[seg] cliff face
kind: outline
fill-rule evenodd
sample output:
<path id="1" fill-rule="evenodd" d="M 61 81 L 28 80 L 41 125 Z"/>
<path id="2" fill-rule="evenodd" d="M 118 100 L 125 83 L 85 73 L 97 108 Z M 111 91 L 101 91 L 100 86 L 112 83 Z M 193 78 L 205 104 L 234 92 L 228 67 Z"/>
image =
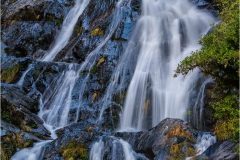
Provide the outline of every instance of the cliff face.
<path id="1" fill-rule="evenodd" d="M 43 124 L 43 120 L 38 116 L 42 103 L 47 103 L 53 99 L 52 95 L 59 89 L 58 84 L 62 76 L 66 74 L 69 69 L 69 63 L 74 64 L 75 72 L 79 74 L 79 78 L 75 86 L 72 91 L 72 101 L 67 121 L 71 125 L 56 131 L 58 138 L 46 146 L 42 156 L 47 159 L 68 159 L 64 151 L 70 148 L 64 148 L 72 145 L 84 148 L 89 154 L 90 150 L 90 146 L 102 136 L 106 136 L 105 141 L 109 145 L 106 149 L 106 159 L 114 159 L 111 156 L 112 147 L 110 135 L 122 138 L 131 144 L 134 150 L 145 155 L 148 159 L 161 159 L 167 155 L 176 156 L 174 150 L 171 146 L 179 144 L 182 147 L 193 149 L 193 145 L 199 132 L 187 123 L 177 119 L 169 119 L 165 120 L 155 128 L 145 132 L 131 133 L 111 133 L 118 127 L 122 104 L 126 95 L 126 91 L 132 74 L 128 74 L 127 80 L 120 91 L 113 96 L 113 102 L 110 108 L 105 109 L 102 120 L 96 124 L 102 105 L 97 101 L 103 97 L 115 68 L 128 43 L 134 27 L 141 11 L 141 0 L 123 1 L 120 16 L 116 17 L 116 0 L 91 0 L 79 18 L 72 34 L 68 42 L 52 61 L 39 61 L 51 48 L 56 40 L 56 38 L 62 27 L 63 22 L 69 12 L 74 6 L 73 0 L 56 0 L 52 1 L 44 0 L 1 0 L 1 6 L 2 13 L 1 22 L 1 112 L 1 135 L 2 139 L 1 148 L 1 155 L 3 159 L 8 159 L 16 152 L 21 149 L 33 146 L 33 142 L 52 139 L 49 132 Z M 86 61 L 88 61 L 88 55 L 94 52 L 99 53 L 94 57 L 94 65 L 78 73 L 76 70 Z M 83 98 L 79 115 L 77 115 L 79 103 L 79 92 L 84 81 L 86 87 L 82 91 Z M 198 2 L 198 7 L 206 7 L 208 3 Z M 123 148 L 118 152 L 118 156 L 123 156 Z M 113 21 L 117 22 L 117 26 L 111 25 Z M 183 152 L 184 157 L 189 156 Z"/>
<path id="2" fill-rule="evenodd" d="M 80 16 L 68 43 L 51 62 L 37 61 L 53 46 L 57 35 L 60 31 L 64 20 L 69 12 L 74 6 L 74 1 L 39 1 L 23 0 L 13 1 L 7 0 L 1 2 L 2 16 L 1 31 L 1 50 L 2 54 L 1 73 L 1 86 L 2 124 L 3 142 L 2 153 L 7 160 L 19 149 L 32 146 L 32 144 L 40 139 L 50 139 L 50 133 L 42 126 L 43 122 L 37 115 L 40 110 L 40 101 L 43 93 L 46 99 L 50 98 L 55 89 L 57 81 L 68 68 L 68 64 L 74 63 L 77 68 L 84 62 L 89 53 L 93 52 L 103 40 L 110 36 L 108 41 L 98 51 L 98 55 L 95 59 L 96 63 L 90 71 L 90 77 L 83 95 L 85 103 L 82 107 L 77 122 L 87 121 L 85 126 L 89 126 L 95 122 L 99 115 L 100 106 L 96 104 L 97 100 L 103 96 L 109 80 L 120 56 L 122 55 L 125 48 L 133 27 L 140 13 L 140 1 L 133 1 L 130 6 L 127 1 L 122 4 L 121 14 L 117 28 L 112 32 L 111 23 L 115 19 L 116 1 L 105 1 L 103 0 L 91 1 Z M 104 130 L 111 130 L 118 126 L 118 114 L 121 110 L 117 105 L 110 111 L 108 109 L 104 116 L 106 119 L 101 128 Z M 79 94 L 79 87 L 73 90 L 73 98 L 76 102 L 71 108 L 70 117 L 76 117 L 76 112 L 77 102 Z M 16 136 L 18 135 L 33 134 L 33 137 L 19 136 L 20 138 L 16 142 L 12 135 Z M 84 70 L 79 77 L 84 80 L 86 74 Z M 121 102 L 120 95 L 116 95 L 116 101 Z M 74 118 L 68 119 L 68 123 L 72 123 Z M 26 76 L 20 85 L 20 78 Z M 13 129 L 10 129 L 9 124 L 14 125 Z M 81 79 L 76 85 L 80 85 Z"/>

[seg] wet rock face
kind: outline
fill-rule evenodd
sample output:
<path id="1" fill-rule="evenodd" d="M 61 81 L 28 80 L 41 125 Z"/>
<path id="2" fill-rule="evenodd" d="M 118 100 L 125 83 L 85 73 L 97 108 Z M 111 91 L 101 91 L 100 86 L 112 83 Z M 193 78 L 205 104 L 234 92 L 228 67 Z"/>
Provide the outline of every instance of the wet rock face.
<path id="1" fill-rule="evenodd" d="M 59 138 L 54 141 L 46 147 L 45 158 L 50 159 L 54 157 L 59 157 L 56 159 L 61 159 L 62 155 L 59 154 L 62 147 L 68 145 L 72 141 L 80 142 L 84 144 L 88 150 L 88 156 L 90 153 L 90 149 L 93 144 L 101 139 L 103 140 L 104 146 L 103 151 L 105 159 L 112 159 L 113 153 L 113 144 L 119 146 L 116 153 L 119 157 L 124 157 L 123 148 L 119 142 L 119 138 L 123 139 L 130 144 L 135 152 L 144 155 L 139 157 L 141 159 L 147 159 L 145 157 L 152 159 L 157 159 L 161 160 L 166 159 L 167 156 L 174 157 L 176 153 L 184 157 L 191 156 L 189 149 L 195 154 L 194 150 L 193 145 L 196 141 L 199 131 L 195 129 L 189 124 L 179 119 L 173 119 L 167 118 L 161 122 L 155 127 L 147 131 L 141 132 L 127 132 L 109 133 L 99 132 L 99 128 L 96 126 L 94 127 L 92 122 L 88 121 L 88 122 L 74 124 L 63 129 L 57 131 Z"/>
<path id="2" fill-rule="evenodd" d="M 111 35 L 107 43 L 99 50 L 94 67 L 90 70 L 90 74 L 84 95 L 82 99 L 85 104 L 81 109 L 78 121 L 82 121 L 93 118 L 97 118 L 99 113 L 98 111 L 101 107 L 96 104 L 99 99 L 101 99 L 109 82 L 110 78 L 119 58 L 123 53 L 126 47 L 128 38 L 131 36 L 132 29 L 139 15 L 140 7 L 140 0 L 133 1 L 129 8 L 128 1 L 124 1 L 121 11 L 121 17 L 119 17 L 119 24 L 116 29 L 111 34 L 111 26 L 116 10 L 116 1 L 110 1 L 106 2 L 105 0 L 91 1 L 79 18 L 69 42 L 55 58 L 56 63 L 51 63 L 37 62 L 33 60 L 40 58 L 44 55 L 53 42 L 55 37 L 61 28 L 62 21 L 74 4 L 73 1 L 35 1 L 31 2 L 19 0 L 14 3 L 11 1 L 2 1 L 3 15 L 2 22 L 2 40 L 4 45 L 6 45 L 3 49 L 5 57 L 3 59 L 2 68 L 7 70 L 17 66 L 16 74 L 12 75 L 13 79 L 5 82 L 12 83 L 17 83 L 30 64 L 34 64 L 32 68 L 26 75 L 23 85 L 28 91 L 35 92 L 44 93 L 51 83 L 55 83 L 59 77 L 65 70 L 68 64 L 58 63 L 58 61 L 82 64 L 87 56 L 109 35 Z M 74 117 L 76 114 L 76 108 L 79 104 L 77 103 L 79 95 L 78 88 L 82 81 L 87 75 L 84 70 L 80 77 L 73 92 L 73 103 L 70 114 Z M 104 125 L 102 128 L 110 127 L 111 129 L 116 128 L 119 118 L 118 114 L 120 113 L 119 108 L 115 107 L 113 115 L 110 115 L 111 122 L 109 125 Z M 109 112 L 104 115 L 109 117 Z M 24 57 L 29 56 L 33 59 Z M 70 123 L 73 119 L 69 119 Z"/>
<path id="3" fill-rule="evenodd" d="M 1 154 L 3 155 L 2 159 L 9 159 L 16 152 L 21 149 L 28 147 L 32 147 L 33 143 L 38 141 L 50 138 L 50 134 L 43 125 L 43 121 L 36 115 L 38 111 L 38 95 L 29 93 L 22 88 L 16 85 L 2 83 L 1 86 L 1 141 L 2 139 L 1 148 Z"/>
<path id="4" fill-rule="evenodd" d="M 39 49 L 47 50 L 53 40 L 55 35 L 60 28 L 63 20 L 69 10 L 73 6 L 70 2 L 64 3 L 60 3 L 60 1 L 48 2 L 43 0 L 37 1 L 19 0 L 14 3 L 10 4 L 9 5 L 10 1 L 5 1 L 2 7 L 3 12 L 1 30 L 2 28 L 2 41 L 7 45 L 9 49 L 11 49 L 16 52 L 21 52 L 20 56 L 31 55 Z"/>

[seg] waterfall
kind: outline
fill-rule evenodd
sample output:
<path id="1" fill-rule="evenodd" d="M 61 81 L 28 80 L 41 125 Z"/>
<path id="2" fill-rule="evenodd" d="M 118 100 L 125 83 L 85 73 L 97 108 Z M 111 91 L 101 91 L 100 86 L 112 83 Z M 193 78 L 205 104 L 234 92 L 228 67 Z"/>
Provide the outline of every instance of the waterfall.
<path id="1" fill-rule="evenodd" d="M 177 67 L 177 64 L 193 51 L 202 47 L 197 44 L 199 38 L 208 31 L 210 25 L 213 21 L 212 17 L 205 13 L 198 10 L 189 3 L 188 0 L 142 0 L 142 14 L 137 23 L 128 44 L 127 48 L 111 78 L 111 82 L 106 90 L 105 94 L 100 102 L 102 106 L 100 113 L 100 119 L 105 109 L 112 103 L 111 100 L 113 94 L 125 88 L 129 80 L 131 80 L 127 91 L 126 98 L 124 104 L 124 109 L 121 117 L 120 130 L 129 130 L 138 131 L 150 128 L 156 125 L 163 119 L 167 117 L 184 119 L 188 106 L 189 92 L 199 76 L 198 70 L 196 70 L 190 75 L 186 76 L 184 82 L 181 77 L 173 78 L 174 71 Z M 79 79 L 79 75 L 84 71 L 90 71 L 100 56 L 99 52 L 111 37 L 117 28 L 121 20 L 122 12 L 121 8 L 124 0 L 118 0 L 111 24 L 109 33 L 86 58 L 84 62 L 79 66 L 74 64 L 69 64 L 67 69 L 46 89 L 41 98 L 40 111 L 38 115 L 43 119 L 45 127 L 52 133 L 52 139 L 57 138 L 55 130 L 69 125 L 69 113 L 72 102 L 72 92 Z M 76 0 L 75 5 L 70 11 L 63 23 L 62 28 L 52 46 L 44 56 L 42 61 L 52 61 L 55 57 L 66 45 L 70 38 L 78 18 L 88 4 L 90 0 Z M 146 159 L 145 157 L 135 152 L 128 143 L 120 139 L 109 137 L 112 141 L 112 157 L 117 158 L 118 146 L 121 146 L 125 159 Z M 25 149 L 15 154 L 12 158 L 30 155 L 36 159 L 41 152 L 41 148 L 50 141 L 38 142 L 32 149 Z M 104 154 L 105 142 L 101 140 L 93 145 L 90 154 L 90 159 L 103 159 Z M 86 83 L 89 81 L 89 72 L 81 82 L 79 89 L 79 97 L 75 120 L 74 122 L 78 121 L 84 91 L 86 91 Z M 23 74 L 23 79 L 32 66 Z"/>
<path id="2" fill-rule="evenodd" d="M 132 148 L 130 144 L 123 140 L 112 136 L 110 137 L 103 137 L 103 139 L 102 138 L 97 142 L 94 143 L 91 148 L 90 155 L 90 160 L 102 160 L 107 158 L 103 156 L 105 155 L 105 153 L 111 157 L 111 159 L 115 159 L 134 160 L 138 159 L 139 160 L 147 160 L 147 159 L 144 155 L 136 153 Z M 104 138 L 106 140 L 103 140 Z M 108 152 L 110 151 L 111 153 Z M 109 147 L 111 148 L 108 148 Z"/>
<path id="3" fill-rule="evenodd" d="M 81 15 L 88 4 L 90 0 L 76 0 L 75 3 L 74 7 L 70 10 L 63 22 L 61 30 L 57 36 L 55 40 L 52 48 L 46 53 L 42 59 L 44 61 L 52 61 L 58 53 L 62 49 L 66 46 L 71 36 L 78 19 L 80 15 Z"/>
<path id="4" fill-rule="evenodd" d="M 163 119 L 167 117 L 185 119 L 188 106 L 189 96 L 189 92 L 199 76 L 198 70 L 194 70 L 190 75 L 187 75 L 183 82 L 183 77 L 173 78 L 174 71 L 177 67 L 177 64 L 192 52 L 202 47 L 198 43 L 199 38 L 209 30 L 211 22 L 213 24 L 213 18 L 208 14 L 198 10 L 186 0 L 179 1 L 175 0 L 165 1 L 167 0 L 142 0 L 142 14 L 135 27 L 136 32 L 134 32 L 128 44 L 131 46 L 133 42 L 138 49 L 132 49 L 132 47 L 127 47 L 124 56 L 129 57 L 137 57 L 137 60 L 130 84 L 127 91 L 127 95 L 124 104 L 124 109 L 121 118 L 120 130 L 134 131 L 138 131 L 151 128 L 158 124 Z M 116 70 L 125 71 L 123 67 L 124 60 L 122 60 Z M 114 77 L 118 77 L 119 72 L 115 72 Z M 114 80 L 109 86 L 114 86 Z M 135 56 L 131 54 L 138 54 Z M 125 81 L 123 79 L 119 81 Z"/>

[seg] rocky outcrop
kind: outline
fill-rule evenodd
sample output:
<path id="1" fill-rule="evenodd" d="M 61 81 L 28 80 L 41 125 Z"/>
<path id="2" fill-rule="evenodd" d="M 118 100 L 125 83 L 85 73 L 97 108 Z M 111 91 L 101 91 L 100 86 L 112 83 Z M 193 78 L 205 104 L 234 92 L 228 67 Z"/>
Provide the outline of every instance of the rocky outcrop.
<path id="1" fill-rule="evenodd" d="M 89 155 L 90 151 L 90 147 L 101 138 L 104 143 L 104 155 L 106 155 L 106 159 L 111 159 L 113 147 L 113 141 L 116 140 L 116 143 L 119 144 L 119 140 L 122 139 L 130 144 L 134 150 L 138 153 L 141 158 L 146 157 L 150 159 L 157 159 L 161 160 L 166 159 L 176 158 L 176 157 L 184 159 L 188 156 L 193 156 L 196 152 L 194 149 L 194 144 L 196 141 L 197 137 L 200 132 L 184 121 L 179 119 L 173 119 L 167 118 L 161 122 L 155 127 L 147 131 L 141 132 L 125 132 L 111 133 L 99 132 L 98 127 L 90 123 L 92 122 L 87 122 L 75 124 L 65 128 L 58 131 L 59 138 L 54 141 L 46 147 L 45 158 L 48 159 L 52 159 L 58 157 L 57 159 L 61 159 L 62 155 L 60 153 L 61 148 L 68 145 L 71 141 L 75 141 L 78 143 L 83 143 L 86 147 Z M 120 157 L 124 155 L 120 147 L 117 153 Z M 141 154 L 146 156 L 140 156 Z"/>
<path id="2" fill-rule="evenodd" d="M 162 121 L 155 127 L 147 131 L 138 133 L 115 133 L 114 135 L 118 137 L 120 137 L 131 144 L 136 151 L 143 153 L 148 157 L 151 159 L 155 158 L 156 159 L 167 159 L 166 157 L 168 156 L 173 157 L 178 156 L 183 158 L 189 156 L 186 150 L 192 150 L 193 149 L 193 145 L 197 138 L 199 131 L 192 127 L 190 124 L 179 119 L 173 119 L 167 118 Z M 175 148 L 176 148 L 180 147 L 178 151 L 176 149 L 176 153 L 174 153 L 174 145 L 176 145 Z M 183 150 L 181 149 L 185 147 L 185 154 Z"/>

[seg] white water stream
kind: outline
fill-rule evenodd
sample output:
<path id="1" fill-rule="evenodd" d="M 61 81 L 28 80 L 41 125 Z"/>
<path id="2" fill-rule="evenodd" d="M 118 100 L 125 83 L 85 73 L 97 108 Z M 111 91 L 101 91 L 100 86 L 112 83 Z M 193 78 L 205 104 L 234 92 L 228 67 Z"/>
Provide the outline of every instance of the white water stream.
<path id="1" fill-rule="evenodd" d="M 26 75 L 28 72 L 28 70 L 29 72 L 32 67 L 32 64 L 30 64 L 27 69 L 22 75 L 20 79 L 17 84 L 21 86 L 22 86 L 23 83 Z"/>
<path id="2" fill-rule="evenodd" d="M 86 7 L 90 1 L 91 0 L 76 0 L 75 3 L 74 7 L 70 10 L 63 22 L 61 30 L 57 36 L 53 45 L 50 49 L 44 56 L 42 59 L 44 61 L 52 61 L 58 53 L 62 49 L 66 46 L 71 36 L 75 26 L 79 17 L 83 12 Z"/>

